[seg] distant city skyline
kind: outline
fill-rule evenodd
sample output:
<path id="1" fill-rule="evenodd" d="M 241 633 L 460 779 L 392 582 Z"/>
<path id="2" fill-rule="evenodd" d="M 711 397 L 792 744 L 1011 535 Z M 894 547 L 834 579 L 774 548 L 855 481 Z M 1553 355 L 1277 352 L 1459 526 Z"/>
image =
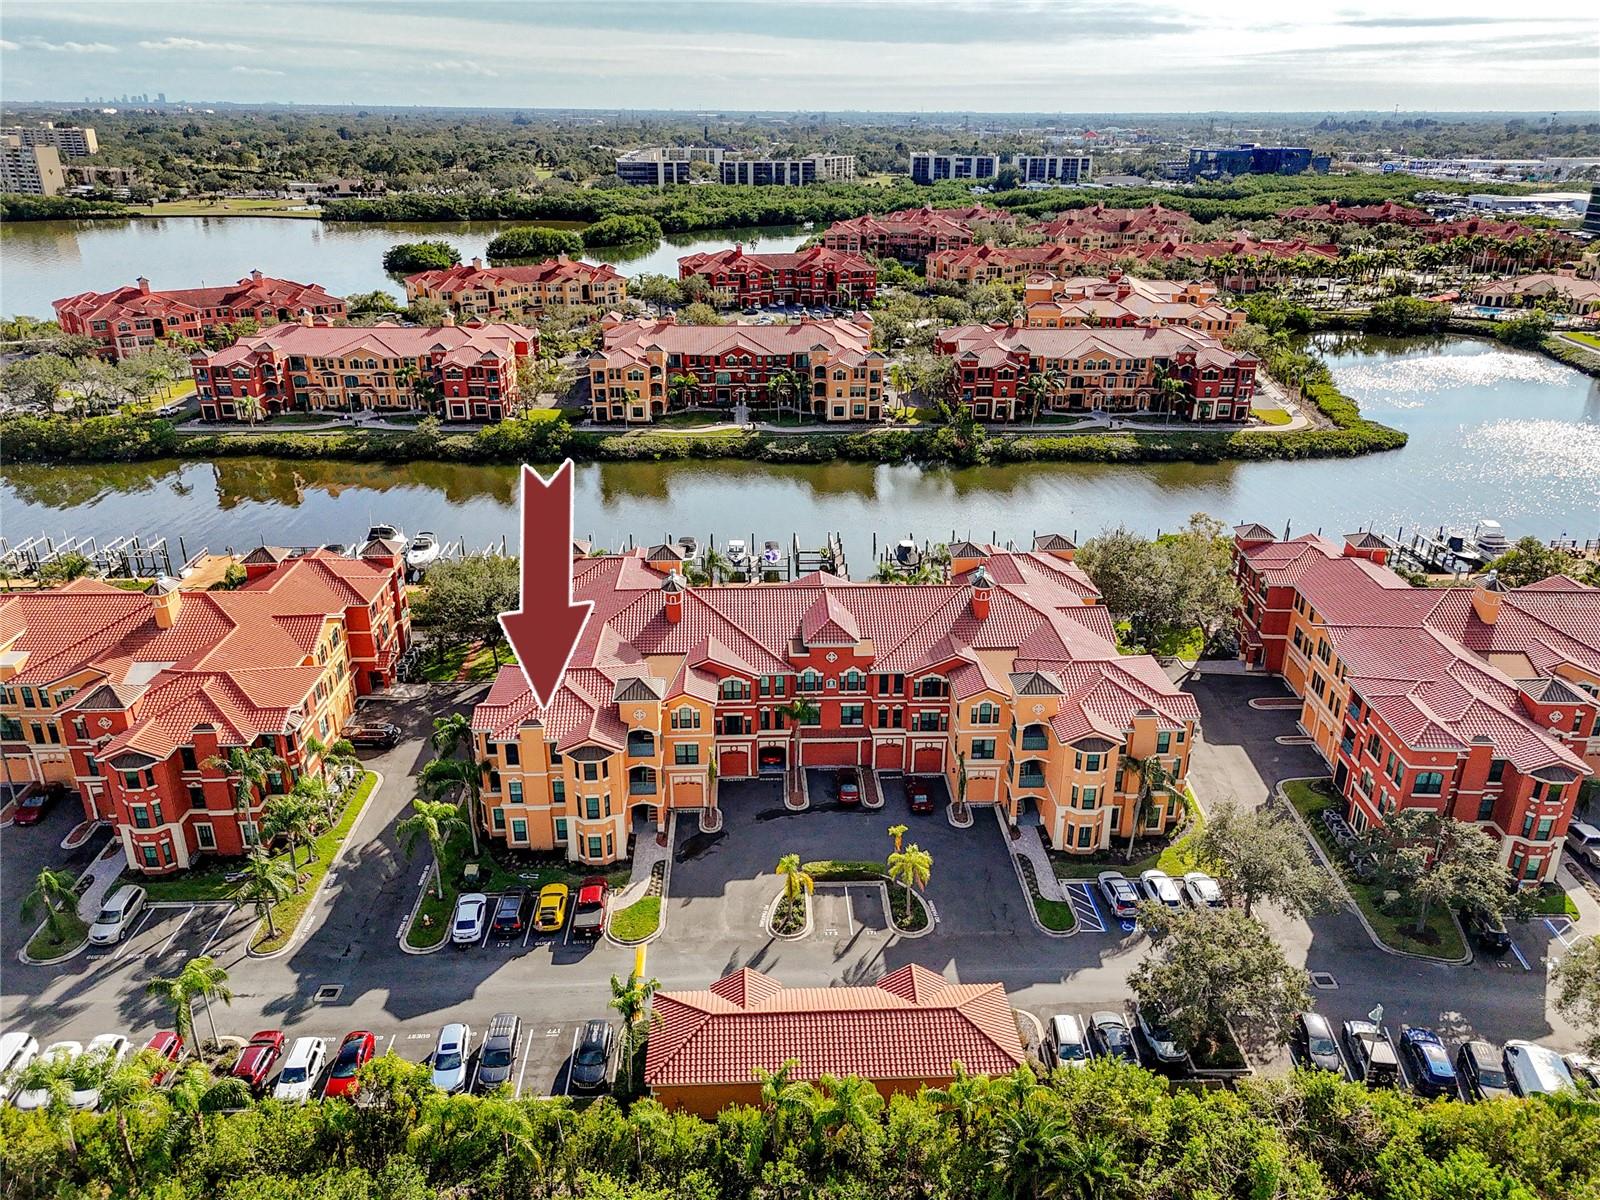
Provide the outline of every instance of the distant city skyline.
<path id="1" fill-rule="evenodd" d="M 1230 111 L 1594 111 L 1600 107 L 1600 26 L 1589 4 L 1566 0 L 1507 8 L 1491 0 L 1459 0 L 1446 11 L 1430 0 L 1359 1 L 1304 12 L 1257 0 L 1223 6 L 1186 0 L 1154 9 L 1087 0 L 993 4 L 977 0 L 742 0 L 515 4 L 480 0 L 451 4 L 234 0 L 225 6 L 181 0 L 105 3 L 0 0 L 0 97 L 15 102 L 163 94 L 192 102 L 350 104 L 472 107 L 1154 113 Z"/>

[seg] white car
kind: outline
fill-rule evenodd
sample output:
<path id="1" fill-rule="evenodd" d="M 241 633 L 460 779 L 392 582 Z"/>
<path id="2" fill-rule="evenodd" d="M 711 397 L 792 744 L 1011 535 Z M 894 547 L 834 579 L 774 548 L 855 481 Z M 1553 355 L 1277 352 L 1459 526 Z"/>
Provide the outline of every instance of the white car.
<path id="1" fill-rule="evenodd" d="M 1223 908 L 1225 903 L 1220 886 L 1214 878 L 1204 872 L 1198 871 L 1190 871 L 1183 876 L 1183 891 L 1190 904 L 1196 908 Z"/>
<path id="2" fill-rule="evenodd" d="M 469 1026 L 463 1023 L 450 1023 L 441 1029 L 432 1059 L 432 1086 L 447 1092 L 455 1092 L 464 1089 L 467 1079 L 472 1036 Z"/>
<path id="3" fill-rule="evenodd" d="M 303 1103 L 309 1098 L 323 1067 L 326 1054 L 325 1039 L 313 1037 L 301 1037 L 294 1042 L 278 1077 L 273 1093 L 275 1099 L 289 1103 Z"/>
<path id="4" fill-rule="evenodd" d="M 474 944 L 482 938 L 486 927 L 488 902 L 486 895 L 481 893 L 466 893 L 459 896 L 452 919 L 451 934 L 452 944 L 459 948 Z"/>
<path id="5" fill-rule="evenodd" d="M 1081 1068 L 1089 1065 L 1093 1056 L 1083 1025 L 1075 1014 L 1058 1014 L 1051 1018 L 1051 1031 L 1055 1065 L 1071 1068 Z"/>
<path id="6" fill-rule="evenodd" d="M 113 1071 L 128 1053 L 129 1045 L 127 1037 L 120 1034 L 102 1034 L 92 1039 L 84 1052 L 84 1060 L 97 1060 L 92 1077 L 94 1081 L 91 1085 L 73 1089 L 68 1102 L 73 1109 L 92 1110 L 99 1105 L 101 1081 Z"/>
<path id="7" fill-rule="evenodd" d="M 1171 910 L 1177 910 L 1183 907 L 1180 892 L 1177 885 L 1167 873 L 1158 869 L 1152 869 L 1142 872 L 1139 878 L 1145 899 Z"/>
<path id="8" fill-rule="evenodd" d="M 50 1063 L 64 1063 L 76 1059 L 83 1054 L 83 1045 L 75 1041 L 59 1041 L 49 1045 L 35 1061 Z M 50 1104 L 50 1093 L 44 1089 L 28 1089 L 19 1091 L 12 1097 L 12 1103 L 15 1108 L 25 1111 L 43 1109 Z"/>
<path id="9" fill-rule="evenodd" d="M 16 1077 L 32 1062 L 39 1052 L 38 1042 L 31 1034 L 21 1031 L 14 1031 L 0 1035 L 0 1104 L 8 1100 L 15 1086 Z"/>

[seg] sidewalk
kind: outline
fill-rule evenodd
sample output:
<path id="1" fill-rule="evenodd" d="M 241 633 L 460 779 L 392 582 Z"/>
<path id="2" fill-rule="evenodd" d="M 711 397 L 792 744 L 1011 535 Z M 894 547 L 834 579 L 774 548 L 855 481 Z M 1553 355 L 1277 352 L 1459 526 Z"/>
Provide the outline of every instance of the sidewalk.
<path id="1" fill-rule="evenodd" d="M 1057 877 L 1044 847 L 1039 828 L 1035 826 L 1019 826 L 1015 831 L 1017 835 L 1011 844 L 1013 853 L 1031 863 L 1040 894 L 1044 900 L 1066 902 L 1068 898 Z"/>
<path id="2" fill-rule="evenodd" d="M 127 865 L 121 841 L 114 837 L 100 856 L 95 859 L 82 875 L 89 881 L 78 902 L 78 915 L 87 923 L 91 923 L 98 914 L 103 900 L 120 877 Z"/>
<path id="3" fill-rule="evenodd" d="M 672 830 L 671 825 L 664 834 L 666 845 L 659 844 L 654 822 L 641 817 L 634 823 L 633 852 L 629 881 L 610 899 L 613 911 L 626 907 L 645 895 L 652 881 L 654 865 L 669 859 L 672 851 Z"/>

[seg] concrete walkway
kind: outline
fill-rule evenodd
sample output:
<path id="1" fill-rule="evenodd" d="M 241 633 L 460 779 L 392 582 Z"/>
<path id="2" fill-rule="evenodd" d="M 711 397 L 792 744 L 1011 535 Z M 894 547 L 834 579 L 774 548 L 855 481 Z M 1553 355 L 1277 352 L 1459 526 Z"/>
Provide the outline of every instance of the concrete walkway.
<path id="1" fill-rule="evenodd" d="M 639 817 L 635 822 L 633 833 L 633 851 L 629 881 L 610 899 L 613 911 L 626 907 L 645 895 L 652 880 L 654 865 L 669 859 L 672 851 L 672 832 L 670 825 L 665 835 L 665 845 L 659 843 L 654 821 Z"/>
<path id="2" fill-rule="evenodd" d="M 114 838 L 102 853 L 90 865 L 82 875 L 89 880 L 78 902 L 78 916 L 87 923 L 92 923 L 100 910 L 103 900 L 121 876 L 127 865 L 126 858 L 121 842 Z"/>
<path id="3" fill-rule="evenodd" d="M 1068 897 L 1056 875 L 1043 844 L 1039 826 L 1019 826 L 1016 832 L 1017 836 L 1011 842 L 1012 852 L 1031 863 L 1041 896 L 1046 900 L 1057 901 L 1067 901 Z"/>

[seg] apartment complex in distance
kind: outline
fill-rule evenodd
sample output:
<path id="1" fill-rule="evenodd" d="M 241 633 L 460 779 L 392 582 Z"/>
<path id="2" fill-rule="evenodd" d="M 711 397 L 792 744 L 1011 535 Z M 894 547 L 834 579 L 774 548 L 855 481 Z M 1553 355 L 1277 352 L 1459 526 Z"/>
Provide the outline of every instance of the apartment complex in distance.
<path id="1" fill-rule="evenodd" d="M 780 305 L 866 307 L 876 296 L 877 268 L 859 256 L 817 245 L 807 250 L 782 253 L 745 252 L 738 244 L 732 249 L 686 256 L 679 259 L 679 280 L 698 276 L 710 282 L 714 302 L 722 305 L 753 306 Z"/>
<path id="2" fill-rule="evenodd" d="M 1167 208 L 1155 202 L 1143 208 L 1135 209 L 1109 208 L 1099 203 L 1087 207 L 1068 209 L 1049 221 L 1032 225 L 1030 230 L 1043 236 L 1048 242 L 1086 249 L 1112 249 L 1183 237 L 1197 224 L 1187 212 Z"/>
<path id="3" fill-rule="evenodd" d="M 393 683 L 396 662 L 410 642 L 410 620 L 399 544 L 371 543 L 358 560 L 320 550 L 298 557 L 265 547 L 244 558 L 248 581 L 233 591 L 184 591 L 171 579 L 159 579 L 146 594 L 81 579 L 58 589 L 0 595 L 0 738 L 6 777 L 13 785 L 30 780 L 64 784 L 80 796 L 86 818 L 113 826 L 131 870 L 156 874 L 188 867 L 201 855 L 241 855 L 260 842 L 262 810 L 271 795 L 290 791 L 301 772 L 320 769 L 311 741 L 335 742 L 360 695 Z M 213 760 L 262 747 L 282 760 L 265 788 L 239 803 L 236 778 Z"/>
<path id="4" fill-rule="evenodd" d="M 547 310 L 589 306 L 616 308 L 626 301 L 626 278 L 610 264 L 589 264 L 563 255 L 537 264 L 505 267 L 485 267 L 479 257 L 469 264 L 417 273 L 404 280 L 408 304 L 422 298 L 443 302 L 459 320 L 535 320 Z"/>
<path id="5" fill-rule="evenodd" d="M 948 328 L 936 335 L 935 351 L 954 359 L 956 397 L 980 419 L 1013 420 L 1031 416 L 1034 404 L 1028 380 L 1038 374 L 1047 379 L 1050 387 L 1039 399 L 1039 409 L 1048 412 L 1170 413 L 1188 421 L 1239 421 L 1248 417 L 1255 389 L 1258 360 L 1249 352 L 1235 353 L 1209 334 L 1191 328 L 1150 322 L 1123 327 L 1032 327 L 1012 325 L 979 325 Z"/>
<path id="6" fill-rule="evenodd" d="M 214 353 L 197 353 L 191 361 L 203 420 L 252 420 L 291 411 L 305 412 L 403 414 L 432 413 L 449 420 L 497 421 L 522 414 L 530 397 L 523 394 L 517 367 L 538 352 L 538 331 L 512 322 L 457 326 L 450 317 L 445 325 L 429 328 L 383 323 L 370 327 L 333 327 L 306 315 L 298 322 L 273 326 Z"/>
<path id="7" fill-rule="evenodd" d="M 691 163 L 702 163 L 717 167 L 722 161 L 725 151 L 716 147 L 694 147 L 666 146 L 637 149 L 618 156 L 615 162 L 615 172 L 622 183 L 637 186 L 662 186 L 689 183 L 692 177 Z"/>
<path id="8" fill-rule="evenodd" d="M 1052 847 L 1084 854 L 1102 852 L 1132 833 L 1139 785 L 1128 761 L 1156 754 L 1182 783 L 1200 716 L 1195 698 L 1175 686 L 1152 657 L 1120 655 L 1111 618 L 1066 538 L 1046 534 L 1029 553 L 967 543 L 952 545 L 949 583 L 926 585 L 855 583 L 821 572 L 774 585 L 690 588 L 678 572 L 681 553 L 667 545 L 572 561 L 574 597 L 595 604 L 559 692 L 541 709 L 519 668 L 504 668 L 472 717 L 477 754 L 489 767 L 483 798 L 485 833 L 516 848 L 559 851 L 578 863 L 607 863 L 627 855 L 635 816 L 663 829 L 671 812 L 697 811 L 707 823 L 744 817 L 717 807 L 721 780 L 768 777 L 793 800 L 804 794 L 801 767 L 853 767 L 939 776 L 971 805 L 996 807 L 1007 823 L 1037 822 Z M 1175 801 L 1154 804 L 1139 825 L 1154 834 L 1172 827 L 1181 808 Z M 798 697 L 815 704 L 815 720 L 792 726 L 781 711 Z"/>
<path id="9" fill-rule="evenodd" d="M 249 318 L 263 324 L 295 320 L 303 313 L 328 322 L 346 315 L 345 302 L 316 285 L 266 277 L 258 269 L 234 284 L 218 287 L 152 291 L 147 278 L 106 293 L 86 292 L 52 302 L 62 332 L 87 336 L 99 343 L 102 354 L 117 360 L 154 346 L 159 339 L 177 336 L 200 342 L 211 328 Z"/>
<path id="10" fill-rule="evenodd" d="M 95 130 L 91 127 L 65 126 L 45 122 L 36 126 L 19 125 L 0 129 L 0 137 L 17 137 L 23 146 L 34 147 L 38 146 L 54 148 L 61 156 L 76 158 L 92 156 L 98 152 L 98 144 Z"/>
<path id="11" fill-rule="evenodd" d="M 910 154 L 909 173 L 913 183 L 930 184 L 946 180 L 967 180 L 980 181 L 996 178 L 1001 163 L 998 155 L 977 153 L 970 154 L 918 151 Z"/>
<path id="12" fill-rule="evenodd" d="M 905 262 L 922 262 L 934 252 L 971 246 L 974 242 L 972 225 L 979 222 L 1015 223 L 1013 214 L 980 206 L 950 209 L 921 208 L 895 211 L 878 216 L 869 215 L 835 222 L 822 234 L 822 244 L 828 248 L 853 254 L 895 258 Z"/>
<path id="13" fill-rule="evenodd" d="M 871 347 L 871 319 L 863 313 L 852 317 L 773 325 L 682 326 L 671 320 L 625 319 L 612 315 L 603 322 L 603 345 L 589 360 L 591 414 L 596 421 L 650 422 L 667 412 L 690 405 L 730 408 L 740 404 L 762 407 L 783 405 L 837 422 L 877 422 L 883 417 L 885 355 Z"/>
<path id="14" fill-rule="evenodd" d="M 1061 277 L 1038 273 L 1027 278 L 1024 299 L 1027 325 L 1036 328 L 1065 328 L 1083 326 L 1114 328 L 1138 325 L 1180 325 L 1220 338 L 1244 326 L 1247 314 L 1217 303 L 1218 287 L 1209 281 L 1142 280 L 1113 269 L 1104 277 Z"/>
<path id="15" fill-rule="evenodd" d="M 58 153 L 53 147 L 42 145 L 27 145 L 14 135 L 0 136 L 0 192 L 13 194 L 49 196 L 60 195 L 66 188 L 66 176 Z"/>
<path id="16" fill-rule="evenodd" d="M 856 160 L 854 155 L 814 154 L 794 159 L 746 158 L 723 157 L 720 164 L 720 179 L 723 184 L 755 186 L 801 186 L 824 182 L 847 181 L 855 178 Z"/>
<path id="17" fill-rule="evenodd" d="M 1482 827 L 1497 839 L 1509 874 L 1519 880 L 1552 880 L 1579 788 L 1600 766 L 1600 591 L 1558 576 L 1521 588 L 1507 588 L 1490 573 L 1466 587 L 1414 588 L 1387 566 L 1388 546 L 1369 532 L 1347 535 L 1340 543 L 1311 534 L 1285 541 L 1257 523 L 1235 529 L 1234 562 L 1241 593 L 1241 656 L 1249 668 L 1279 674 L 1302 701 L 1300 723 L 1328 764 L 1353 826 L 1362 831 L 1401 808 L 1424 807 Z"/>
<path id="18" fill-rule="evenodd" d="M 1342 205 L 1336 200 L 1321 205 L 1293 207 L 1278 213 L 1280 217 L 1287 220 L 1368 226 L 1384 224 L 1395 224 L 1418 227 L 1432 225 L 1435 219 L 1424 209 L 1391 201 L 1365 205 Z"/>

